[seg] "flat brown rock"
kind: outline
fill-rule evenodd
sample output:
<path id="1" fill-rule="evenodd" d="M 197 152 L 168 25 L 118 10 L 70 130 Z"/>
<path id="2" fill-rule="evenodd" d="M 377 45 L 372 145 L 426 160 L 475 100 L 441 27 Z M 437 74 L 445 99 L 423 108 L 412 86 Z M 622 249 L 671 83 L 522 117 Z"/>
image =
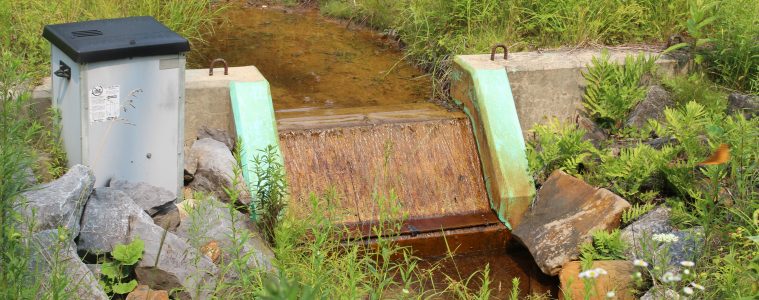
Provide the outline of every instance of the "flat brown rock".
<path id="1" fill-rule="evenodd" d="M 579 257 L 579 247 L 583 242 L 591 240 L 591 232 L 595 230 L 610 230 L 619 226 L 621 213 L 631 205 L 622 198 L 606 189 L 594 187 L 581 180 L 557 170 L 553 172 L 538 192 L 535 202 L 525 215 L 522 221 L 513 232 L 513 236 L 528 248 L 538 265 L 545 274 L 558 275 L 562 265 Z"/>
<path id="2" fill-rule="evenodd" d="M 587 299 L 594 300 L 607 299 L 607 293 L 613 291 L 615 296 L 610 298 L 619 300 L 636 299 L 633 290 L 634 286 L 631 275 L 634 273 L 634 267 L 631 262 L 622 260 L 617 260 L 613 261 L 598 261 L 594 262 L 592 268 L 601 268 L 609 274 L 601 275 L 594 280 L 595 291 L 589 298 L 585 298 L 585 281 L 578 276 L 582 271 L 580 261 L 573 261 L 566 264 L 562 268 L 559 276 L 563 293 L 560 294 L 560 299 L 565 299 L 564 295 L 571 295 L 571 299 Z"/>
<path id="3" fill-rule="evenodd" d="M 154 290 L 150 289 L 148 285 L 140 285 L 127 295 L 126 300 L 169 300 L 168 292 L 164 290 Z"/>

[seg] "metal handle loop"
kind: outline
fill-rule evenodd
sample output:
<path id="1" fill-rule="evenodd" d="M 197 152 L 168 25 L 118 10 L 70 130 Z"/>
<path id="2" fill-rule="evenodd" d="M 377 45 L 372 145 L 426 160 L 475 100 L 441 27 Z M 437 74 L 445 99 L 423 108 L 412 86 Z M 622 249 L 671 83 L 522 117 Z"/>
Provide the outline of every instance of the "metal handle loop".
<path id="1" fill-rule="evenodd" d="M 493 46 L 491 50 L 491 55 L 490 60 L 493 61 L 495 60 L 495 55 L 497 51 L 498 48 L 502 48 L 504 52 L 503 60 L 504 59 L 505 61 L 508 57 L 508 51 L 507 47 L 503 44 L 497 44 Z"/>
<path id="2" fill-rule="evenodd" d="M 223 64 L 224 70 L 224 75 L 228 75 L 228 66 L 227 62 L 224 59 L 220 58 L 216 58 L 218 59 L 214 59 L 210 64 L 209 71 L 209 76 L 213 76 L 213 73 L 214 65 L 219 62 Z"/>

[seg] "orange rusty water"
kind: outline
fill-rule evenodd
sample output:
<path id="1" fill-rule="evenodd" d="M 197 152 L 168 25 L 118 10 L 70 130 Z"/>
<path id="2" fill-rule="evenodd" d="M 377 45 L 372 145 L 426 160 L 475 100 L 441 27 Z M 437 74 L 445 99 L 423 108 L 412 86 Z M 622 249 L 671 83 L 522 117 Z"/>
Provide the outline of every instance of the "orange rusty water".
<path id="1" fill-rule="evenodd" d="M 232 66 L 255 65 L 271 85 L 275 111 L 298 111 L 322 108 L 336 108 L 402 104 L 426 102 L 430 97 L 431 87 L 429 76 L 405 62 L 399 49 L 380 34 L 354 25 L 347 28 L 345 24 L 327 20 L 314 10 L 301 10 L 293 12 L 275 8 L 247 7 L 243 5 L 237 5 L 225 13 L 228 22 L 217 30 L 200 52 L 190 60 L 192 64 L 205 66 L 213 58 L 224 58 Z"/>

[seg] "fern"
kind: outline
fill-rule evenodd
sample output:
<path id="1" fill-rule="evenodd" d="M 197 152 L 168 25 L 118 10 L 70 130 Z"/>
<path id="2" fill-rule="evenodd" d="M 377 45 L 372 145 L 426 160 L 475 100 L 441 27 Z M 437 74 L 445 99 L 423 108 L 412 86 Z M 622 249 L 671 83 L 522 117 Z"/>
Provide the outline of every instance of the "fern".
<path id="1" fill-rule="evenodd" d="M 589 164 L 592 157 L 597 156 L 598 150 L 588 141 L 583 138 L 585 131 L 575 125 L 563 123 L 554 118 L 546 124 L 537 125 L 533 128 L 534 138 L 528 142 L 527 149 L 527 153 L 530 170 L 536 178 L 538 182 L 542 182 L 552 171 L 558 169 L 572 175 L 579 176 L 579 166 L 583 164 Z"/>
<path id="2" fill-rule="evenodd" d="M 580 256 L 582 260 L 612 260 L 625 259 L 625 255 L 624 253 L 627 247 L 626 243 L 621 238 L 621 233 L 618 228 L 610 232 L 599 230 L 592 233 L 592 241 L 584 243 L 581 246 L 580 252 L 581 252 Z"/>
<path id="3" fill-rule="evenodd" d="M 637 203 L 628 209 L 623 212 L 621 219 L 622 224 L 625 225 L 629 224 L 636 220 L 645 214 L 651 211 L 655 206 L 653 203 L 648 202 L 643 204 Z"/>
<path id="4" fill-rule="evenodd" d="M 657 57 L 648 58 L 643 53 L 636 57 L 626 56 L 624 66 L 609 61 L 608 51 L 603 51 L 600 57 L 594 57 L 587 71 L 582 73 L 588 84 L 585 92 L 583 104 L 591 117 L 595 121 L 601 126 L 616 131 L 621 129 L 631 110 L 645 97 L 646 89 L 640 85 L 644 76 L 653 72 Z"/>
<path id="5" fill-rule="evenodd" d="M 610 184 L 609 188 L 629 201 L 634 202 L 646 202 L 657 195 L 646 195 L 641 189 L 643 186 L 651 181 L 655 174 L 659 173 L 663 166 L 671 160 L 676 153 L 675 148 L 668 146 L 663 147 L 662 150 L 657 150 L 646 144 L 640 144 L 633 148 L 622 149 L 619 156 L 606 155 L 601 157 L 602 161 L 597 177 L 595 181 Z"/>

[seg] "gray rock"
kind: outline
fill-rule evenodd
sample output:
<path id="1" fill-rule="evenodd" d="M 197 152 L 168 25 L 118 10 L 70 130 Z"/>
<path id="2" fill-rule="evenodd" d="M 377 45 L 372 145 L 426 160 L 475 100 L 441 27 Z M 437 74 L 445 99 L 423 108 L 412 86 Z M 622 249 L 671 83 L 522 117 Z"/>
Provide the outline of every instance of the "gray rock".
<path id="1" fill-rule="evenodd" d="M 160 227 L 168 230 L 172 232 L 175 232 L 181 222 L 180 217 L 180 213 L 176 205 L 172 203 L 168 203 L 167 205 L 161 207 L 163 208 L 151 216 L 151 217 L 156 225 Z"/>
<path id="2" fill-rule="evenodd" d="M 758 113 L 759 113 L 759 96 L 751 95 L 746 95 L 738 93 L 731 93 L 728 97 L 728 107 L 727 111 L 730 115 L 738 113 L 742 113 L 748 119 L 750 119 Z"/>
<path id="3" fill-rule="evenodd" d="M 608 134 L 599 127 L 591 120 L 583 116 L 577 116 L 576 121 L 578 127 L 584 129 L 586 132 L 582 139 L 589 140 L 594 146 L 599 147 L 608 139 Z"/>
<path id="4" fill-rule="evenodd" d="M 110 299 L 100 286 L 97 279 L 90 270 L 81 260 L 77 254 L 74 243 L 70 240 L 60 241 L 58 230 L 46 230 L 34 234 L 31 239 L 32 253 L 31 261 L 33 270 L 43 276 L 47 277 L 46 283 L 54 272 L 62 272 L 66 277 L 68 284 L 65 290 L 76 295 L 76 299 Z M 43 285 L 43 290 L 46 286 L 47 285 Z"/>
<path id="5" fill-rule="evenodd" d="M 654 234 L 671 232 L 673 229 L 669 222 L 669 215 L 670 209 L 665 206 L 661 205 L 640 217 L 640 218 L 622 230 L 621 235 L 622 240 L 626 242 L 628 246 L 628 256 L 633 257 L 638 257 L 641 250 L 641 244 L 640 239 L 645 238 L 649 238 Z"/>
<path id="6" fill-rule="evenodd" d="M 154 186 L 144 182 L 131 182 L 124 180 L 115 179 L 110 181 L 110 188 L 123 191 L 143 210 L 147 213 L 152 216 L 159 210 L 161 206 L 168 204 L 166 203 L 174 202 L 177 198 L 176 192 L 172 192 L 163 188 Z"/>
<path id="7" fill-rule="evenodd" d="M 225 202 L 229 202 L 230 198 L 225 191 L 225 188 L 229 188 L 233 186 L 234 170 L 237 162 L 228 148 L 222 143 L 213 139 L 206 138 L 195 141 L 189 152 L 185 169 L 194 174 L 194 179 L 189 185 L 192 190 L 206 192 Z M 237 180 L 238 184 L 235 188 L 241 193 L 239 202 L 245 205 L 249 205 L 251 200 L 249 192 L 244 183 L 241 175 Z"/>
<path id="8" fill-rule="evenodd" d="M 235 139 L 227 132 L 221 129 L 209 128 L 205 126 L 198 130 L 197 139 L 210 138 L 223 143 L 228 147 L 230 151 L 234 151 L 236 143 Z"/>
<path id="9" fill-rule="evenodd" d="M 553 172 L 538 192 L 534 205 L 528 210 L 521 223 L 517 225 L 512 233 L 517 240 L 527 247 L 538 265 L 545 274 L 554 276 L 558 274 L 565 263 L 579 258 L 579 248 L 581 244 L 592 239 L 592 232 L 596 230 L 610 230 L 619 226 L 620 218 L 623 211 L 631 206 L 622 198 L 608 190 L 591 186 L 583 181 L 558 170 Z"/>
<path id="10" fill-rule="evenodd" d="M 646 98 L 637 105 L 630 114 L 626 124 L 628 126 L 642 127 L 646 124 L 648 119 L 652 119 L 661 120 L 663 117 L 663 112 L 665 107 L 670 107 L 675 105 L 669 92 L 660 86 L 654 85 L 649 88 Z"/>
<path id="11" fill-rule="evenodd" d="M 152 224 L 152 220 L 140 207 L 136 205 L 128 195 L 122 191 L 109 188 L 98 188 L 92 194 L 85 208 L 82 218 L 82 226 L 78 241 L 78 249 L 84 251 L 95 253 L 100 253 L 111 252 L 115 245 L 129 243 L 132 230 L 130 220 L 135 220 L 144 217 Z"/>
<path id="12" fill-rule="evenodd" d="M 109 188 L 97 188 L 93 194 L 85 209 L 78 246 L 80 250 L 97 253 L 110 252 L 115 245 L 129 243 L 138 237 L 146 243 L 144 253 L 135 270 L 139 282 L 155 288 L 168 290 L 180 289 L 179 296 L 183 299 L 206 299 L 216 282 L 215 275 L 218 271 L 214 264 L 181 238 L 154 224 L 152 219 L 123 192 Z M 156 256 L 160 258 L 156 265 Z"/>
<path id="13" fill-rule="evenodd" d="M 672 233 L 678 237 L 678 241 L 674 243 L 670 246 L 670 254 L 671 256 L 670 265 L 675 266 L 680 266 L 680 261 L 690 261 L 697 262 L 702 253 L 704 232 L 702 227 L 694 227 L 688 229 L 680 230 L 676 230 Z"/>
<path id="14" fill-rule="evenodd" d="M 88 167 L 81 165 L 75 165 L 63 176 L 57 180 L 37 187 L 23 194 L 27 205 L 21 210 L 24 217 L 29 218 L 34 218 L 35 226 L 31 232 L 53 229 L 63 226 L 67 229 L 72 240 L 77 236 L 80 230 L 80 223 L 82 212 L 93 187 L 95 180 L 94 174 Z"/>
<path id="15" fill-rule="evenodd" d="M 188 210 L 188 214 L 177 230 L 177 235 L 185 238 L 198 248 L 212 241 L 217 241 L 222 251 L 222 263 L 231 261 L 234 246 L 231 237 L 234 229 L 248 234 L 248 239 L 242 244 L 241 255 L 249 255 L 247 265 L 252 268 L 258 267 L 272 270 L 273 252 L 255 228 L 250 222 L 248 217 L 235 210 L 230 210 L 227 205 L 212 199 L 196 199 L 185 208 L 180 203 L 180 209 Z"/>

